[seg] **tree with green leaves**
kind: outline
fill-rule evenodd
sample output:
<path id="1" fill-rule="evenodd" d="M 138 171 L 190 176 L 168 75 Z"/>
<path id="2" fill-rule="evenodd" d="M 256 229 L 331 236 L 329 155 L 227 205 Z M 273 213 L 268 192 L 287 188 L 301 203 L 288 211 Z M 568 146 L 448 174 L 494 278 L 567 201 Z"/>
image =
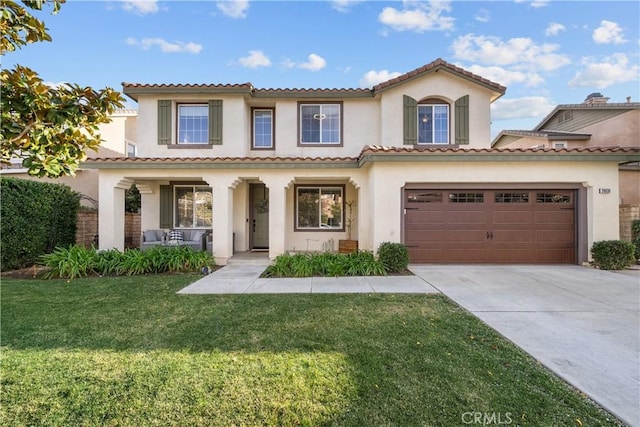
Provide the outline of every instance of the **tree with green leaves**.
<path id="1" fill-rule="evenodd" d="M 100 144 L 99 125 L 110 122 L 110 116 L 115 110 L 124 106 L 121 94 L 111 88 L 97 90 L 71 83 L 65 83 L 55 87 L 47 86 L 36 72 L 26 67 L 16 65 L 14 69 L 1 69 L 0 74 L 0 112 L 1 116 L 0 143 L 1 162 L 5 164 L 16 158 L 22 159 L 23 166 L 34 176 L 59 177 L 65 175 L 74 175 L 79 163 L 86 159 L 86 149 L 97 150 Z M 31 43 L 52 41 L 43 22 L 31 14 L 29 10 L 41 10 L 48 5 L 52 6 L 52 14 L 57 14 L 65 0 L 23 0 L 22 5 L 10 0 L 0 0 L 0 55 L 17 50 Z"/>

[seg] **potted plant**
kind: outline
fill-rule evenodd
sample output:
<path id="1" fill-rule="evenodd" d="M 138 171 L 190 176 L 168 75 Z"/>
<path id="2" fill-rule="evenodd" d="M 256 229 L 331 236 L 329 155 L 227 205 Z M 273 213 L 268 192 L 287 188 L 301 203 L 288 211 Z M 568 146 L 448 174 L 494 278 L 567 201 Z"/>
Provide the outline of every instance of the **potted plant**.
<path id="1" fill-rule="evenodd" d="M 352 240 L 352 227 L 354 222 L 356 221 L 353 216 L 353 207 L 356 201 L 352 200 L 346 202 L 347 210 L 348 214 L 345 220 L 345 226 L 347 235 L 347 239 L 339 240 L 339 253 L 350 253 L 358 250 L 358 240 Z"/>

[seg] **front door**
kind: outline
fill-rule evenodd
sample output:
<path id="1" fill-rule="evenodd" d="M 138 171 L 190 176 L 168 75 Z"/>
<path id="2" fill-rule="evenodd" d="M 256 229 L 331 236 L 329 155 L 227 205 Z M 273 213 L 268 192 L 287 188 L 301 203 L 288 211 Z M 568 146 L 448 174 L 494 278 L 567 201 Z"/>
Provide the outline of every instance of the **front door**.
<path id="1" fill-rule="evenodd" d="M 269 249 L 269 194 L 268 190 L 264 184 L 250 184 L 250 194 L 251 216 L 250 221 L 251 249 Z"/>

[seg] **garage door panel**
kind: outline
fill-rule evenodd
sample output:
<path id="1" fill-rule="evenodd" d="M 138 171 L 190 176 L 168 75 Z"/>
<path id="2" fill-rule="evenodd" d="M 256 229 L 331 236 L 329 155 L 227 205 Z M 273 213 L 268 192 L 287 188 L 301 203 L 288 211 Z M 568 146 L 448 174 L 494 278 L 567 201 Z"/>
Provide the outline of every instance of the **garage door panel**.
<path id="1" fill-rule="evenodd" d="M 486 212 L 482 211 L 475 210 L 473 211 L 456 211 L 448 212 L 447 217 L 447 224 L 486 224 L 487 218 Z"/>
<path id="2" fill-rule="evenodd" d="M 510 211 L 504 212 L 496 211 L 498 212 L 493 212 L 492 216 L 493 224 L 499 225 L 500 224 L 522 224 L 527 225 L 532 224 L 533 220 L 532 213 L 529 211 Z"/>
<path id="3" fill-rule="evenodd" d="M 574 213 L 571 209 L 570 211 L 543 212 L 535 212 L 535 224 L 574 224 Z"/>
<path id="4" fill-rule="evenodd" d="M 411 209 L 405 210 L 405 242 L 412 247 L 409 251 L 411 262 L 470 263 L 482 262 L 497 263 L 574 263 L 576 253 L 575 192 L 571 190 L 427 190 L 413 190 L 413 200 L 422 203 L 411 203 Z"/>

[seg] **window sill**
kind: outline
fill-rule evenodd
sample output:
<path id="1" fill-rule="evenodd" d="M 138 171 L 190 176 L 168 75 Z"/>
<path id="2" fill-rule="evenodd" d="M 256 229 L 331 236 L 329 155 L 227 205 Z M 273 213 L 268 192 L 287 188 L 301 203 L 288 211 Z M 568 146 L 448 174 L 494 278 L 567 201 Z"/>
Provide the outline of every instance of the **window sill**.
<path id="1" fill-rule="evenodd" d="M 168 147 L 166 148 L 173 149 L 210 149 L 214 146 L 210 144 L 170 144 L 166 146 Z"/>

